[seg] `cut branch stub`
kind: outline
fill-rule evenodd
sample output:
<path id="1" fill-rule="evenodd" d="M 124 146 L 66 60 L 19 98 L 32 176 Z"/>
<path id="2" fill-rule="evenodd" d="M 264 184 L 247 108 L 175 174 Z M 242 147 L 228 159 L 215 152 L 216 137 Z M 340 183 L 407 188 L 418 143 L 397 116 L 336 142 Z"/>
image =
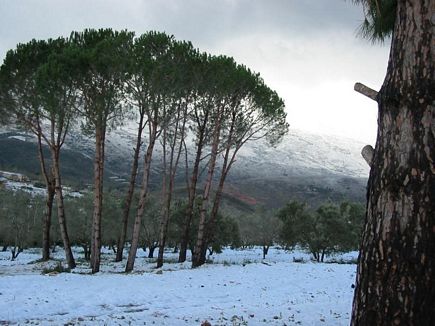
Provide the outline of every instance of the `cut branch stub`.
<path id="1" fill-rule="evenodd" d="M 373 158 L 374 149 L 373 148 L 371 145 L 367 145 L 365 146 L 364 146 L 361 152 L 361 154 L 369 166 L 371 167 L 372 162 Z"/>
<path id="2" fill-rule="evenodd" d="M 361 83 L 356 83 L 354 86 L 354 90 L 364 95 L 377 102 L 377 98 L 378 92 L 368 87 Z"/>

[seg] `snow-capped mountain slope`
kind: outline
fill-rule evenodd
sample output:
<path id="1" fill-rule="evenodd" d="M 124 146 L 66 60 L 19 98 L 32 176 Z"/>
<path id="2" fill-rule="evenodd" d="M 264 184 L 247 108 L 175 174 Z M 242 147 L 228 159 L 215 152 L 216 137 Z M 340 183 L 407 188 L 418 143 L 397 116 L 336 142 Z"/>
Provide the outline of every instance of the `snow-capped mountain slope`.
<path id="1" fill-rule="evenodd" d="M 275 148 L 271 146 L 264 140 L 247 142 L 238 153 L 234 169 L 241 173 L 246 173 L 254 176 L 260 174 L 266 177 L 279 177 L 283 175 L 321 175 L 327 172 L 350 177 L 367 178 L 370 169 L 360 154 L 361 149 L 366 144 L 350 139 L 342 138 L 335 136 L 318 135 L 298 130 L 291 130 Z M 107 139 L 106 152 L 108 161 L 122 159 L 126 164 L 130 161 L 135 143 L 136 132 L 134 123 L 130 123 L 109 133 Z M 93 159 L 93 139 L 85 136 L 78 132 L 72 132 L 67 139 L 65 149 L 80 151 L 86 158 Z M 25 141 L 35 141 L 32 134 L 21 132 L 14 128 L 1 128 L 0 134 L 10 134 L 7 138 Z M 155 157 L 160 157 L 161 149 L 157 144 Z M 117 171 L 121 173 L 127 171 Z M 146 146 L 146 138 L 144 142 Z"/>
<path id="2" fill-rule="evenodd" d="M 297 130 L 291 130 L 276 147 L 272 147 L 264 140 L 248 142 L 239 152 L 237 156 L 237 161 L 234 165 L 234 169 L 238 174 L 243 173 L 256 177 L 260 172 L 262 177 L 282 177 L 282 175 L 289 175 L 298 176 L 307 174 L 313 176 L 329 173 L 350 177 L 368 178 L 369 168 L 360 153 L 364 143 L 349 139 L 333 136 L 317 135 Z M 135 144 L 136 131 L 133 123 L 110 132 L 107 138 L 107 152 L 109 161 L 120 159 L 129 161 L 132 156 L 132 151 Z M 73 141 L 67 142 L 72 147 L 76 147 L 78 143 L 87 152 L 92 151 L 92 141 L 76 134 Z M 156 148 L 155 161 L 161 156 L 161 149 L 158 144 Z"/>
<path id="3" fill-rule="evenodd" d="M 364 200 L 366 180 L 369 173 L 369 168 L 360 153 L 364 143 L 338 137 L 317 135 L 297 130 L 291 130 L 276 147 L 272 147 L 264 140 L 248 142 L 240 151 L 228 176 L 225 188 L 227 198 L 238 201 L 243 205 L 261 204 L 270 207 L 280 207 L 289 200 L 294 199 L 310 201 L 314 206 L 326 200 Z M 107 138 L 107 156 L 109 171 L 116 171 L 114 177 L 125 178 L 129 175 L 132 152 L 135 142 L 135 125 L 131 123 L 111 132 Z M 158 186 L 160 182 L 159 174 L 161 165 L 162 150 L 158 143 L 155 150 L 153 165 L 153 178 Z M 93 151 L 88 147 L 93 141 L 82 139 L 74 143 L 86 147 L 86 152 Z M 179 170 L 181 187 L 184 187 L 184 162 L 180 162 Z M 189 154 L 189 161 L 193 161 L 193 145 L 192 150 Z M 191 144 L 193 139 L 188 139 Z M 219 172 L 214 177 L 218 178 Z"/>
<path id="4" fill-rule="evenodd" d="M 364 145 L 353 140 L 345 139 L 333 136 L 325 136 L 306 133 L 301 131 L 291 130 L 276 147 L 271 147 L 267 145 L 265 141 L 247 143 L 240 151 L 235 169 L 242 170 L 248 173 L 253 173 L 257 174 L 261 171 L 262 175 L 270 177 L 294 176 L 298 176 L 306 174 L 314 176 L 329 173 L 351 177 L 366 178 L 369 172 L 369 168 L 359 152 Z"/>
<path id="5" fill-rule="evenodd" d="M 228 178 L 226 189 L 227 194 L 249 204 L 258 203 L 263 203 L 268 206 L 278 206 L 292 198 L 305 200 L 307 195 L 316 203 L 329 198 L 336 199 L 344 198 L 357 199 L 363 198 L 366 180 L 369 172 L 369 168 L 360 154 L 360 150 L 365 144 L 353 140 L 332 136 L 322 136 L 296 130 L 291 130 L 276 147 L 269 146 L 265 140 L 249 142 L 240 150 Z M 130 123 L 108 133 L 106 147 L 106 172 L 108 177 L 119 181 L 126 180 L 130 173 L 130 166 L 135 144 L 135 123 Z M 65 151 L 81 156 L 83 161 L 88 161 L 91 169 L 93 157 L 93 139 L 85 136 L 81 133 L 76 131 L 71 133 L 66 142 Z M 0 140 L 8 140 L 17 143 L 23 142 L 27 143 L 35 141 L 34 137 L 13 128 L 0 130 Z M 162 149 L 157 145 L 153 163 L 153 172 L 156 185 L 160 182 L 159 174 Z M 0 160 L 0 168 L 7 168 L 7 158 Z M 184 175 L 184 163 L 180 163 L 179 172 Z M 145 146 L 148 141 L 144 140 Z"/>

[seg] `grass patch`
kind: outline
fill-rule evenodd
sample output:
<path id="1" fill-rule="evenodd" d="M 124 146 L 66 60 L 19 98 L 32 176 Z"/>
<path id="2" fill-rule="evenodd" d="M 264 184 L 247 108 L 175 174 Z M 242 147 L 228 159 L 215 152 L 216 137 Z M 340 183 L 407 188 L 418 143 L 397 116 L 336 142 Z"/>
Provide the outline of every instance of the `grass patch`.
<path id="1" fill-rule="evenodd" d="M 42 274 L 51 274 L 66 273 L 70 273 L 71 271 L 71 269 L 63 266 L 61 261 L 58 261 L 56 265 L 54 266 L 49 267 L 45 267 L 42 272 Z"/>
<path id="2" fill-rule="evenodd" d="M 26 264 L 30 265 L 40 263 L 48 262 L 48 260 L 44 260 L 41 258 L 39 259 L 38 259 L 31 261 Z"/>
<path id="3" fill-rule="evenodd" d="M 326 261 L 325 262 L 325 263 L 330 264 L 357 264 L 357 258 L 347 259 L 339 258 L 341 259 L 333 259 Z"/>
<path id="4" fill-rule="evenodd" d="M 305 259 L 302 257 L 293 257 L 293 262 L 296 263 L 306 263 Z"/>

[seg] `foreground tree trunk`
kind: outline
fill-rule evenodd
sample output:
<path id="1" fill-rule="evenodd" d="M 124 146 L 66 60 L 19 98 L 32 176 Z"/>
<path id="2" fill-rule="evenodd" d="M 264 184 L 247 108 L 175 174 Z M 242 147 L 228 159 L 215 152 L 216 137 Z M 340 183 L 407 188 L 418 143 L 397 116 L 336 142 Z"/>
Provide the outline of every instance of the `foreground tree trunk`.
<path id="1" fill-rule="evenodd" d="M 386 78 L 377 98 L 379 105 L 378 130 L 377 139 L 368 186 L 368 198 L 366 219 L 359 259 L 351 325 L 435 325 L 435 175 L 435 94 L 434 73 L 435 52 L 433 36 L 435 4 L 435 0 L 398 0 L 396 22 L 393 35 L 389 63 Z"/>

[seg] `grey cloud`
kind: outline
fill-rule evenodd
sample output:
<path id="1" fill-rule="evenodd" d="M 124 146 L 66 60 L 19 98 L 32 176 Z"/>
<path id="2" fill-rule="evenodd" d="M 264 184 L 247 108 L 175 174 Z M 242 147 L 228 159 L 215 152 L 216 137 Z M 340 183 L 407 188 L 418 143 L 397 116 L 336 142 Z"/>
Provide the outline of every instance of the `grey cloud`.
<path id="1" fill-rule="evenodd" d="M 182 39 L 188 39 L 198 46 L 213 46 L 228 38 L 236 36 L 260 33 L 281 34 L 307 37 L 336 29 L 355 29 L 362 16 L 361 9 L 343 0 L 225 0 L 218 1 L 192 0 L 170 0 L 166 1 L 150 0 L 145 1 L 135 0 L 126 1 L 110 0 L 79 1 L 49 0 L 34 1 L 30 0 L 1 0 L 0 5 L 2 19 L 0 23 L 0 56 L 3 56 L 6 50 L 13 47 L 19 42 L 25 42 L 33 38 L 42 38 L 66 36 L 73 30 L 80 30 L 87 27 L 110 27 L 118 29 L 129 29 L 141 33 L 151 29 L 165 31 Z"/>
<path id="2" fill-rule="evenodd" d="M 384 75 L 388 48 L 373 47 L 367 41 L 356 38 L 356 30 L 362 20 L 362 9 L 352 4 L 352 0 L 92 0 L 0 0 L 0 62 L 8 49 L 14 48 L 18 42 L 26 42 L 33 38 L 46 39 L 50 37 L 67 36 L 74 30 L 82 30 L 87 27 L 96 28 L 107 27 L 132 30 L 139 34 L 149 30 L 165 31 L 179 39 L 189 40 L 202 50 L 215 54 L 225 54 L 233 56 L 238 61 L 261 73 L 270 87 L 277 89 L 288 104 L 293 126 L 312 130 L 317 125 L 326 125 L 329 130 L 339 132 L 350 123 L 349 129 L 358 128 L 370 138 L 376 125 L 359 122 L 352 124 L 349 119 L 344 122 L 339 119 L 351 106 L 353 110 L 363 106 L 353 94 L 352 83 L 356 81 L 364 82 L 374 87 L 379 86 Z M 317 94 L 312 96 L 313 88 L 323 96 L 320 101 Z M 341 102 L 337 101 L 338 94 L 347 94 Z M 355 132 L 348 135 L 354 137 Z"/>

